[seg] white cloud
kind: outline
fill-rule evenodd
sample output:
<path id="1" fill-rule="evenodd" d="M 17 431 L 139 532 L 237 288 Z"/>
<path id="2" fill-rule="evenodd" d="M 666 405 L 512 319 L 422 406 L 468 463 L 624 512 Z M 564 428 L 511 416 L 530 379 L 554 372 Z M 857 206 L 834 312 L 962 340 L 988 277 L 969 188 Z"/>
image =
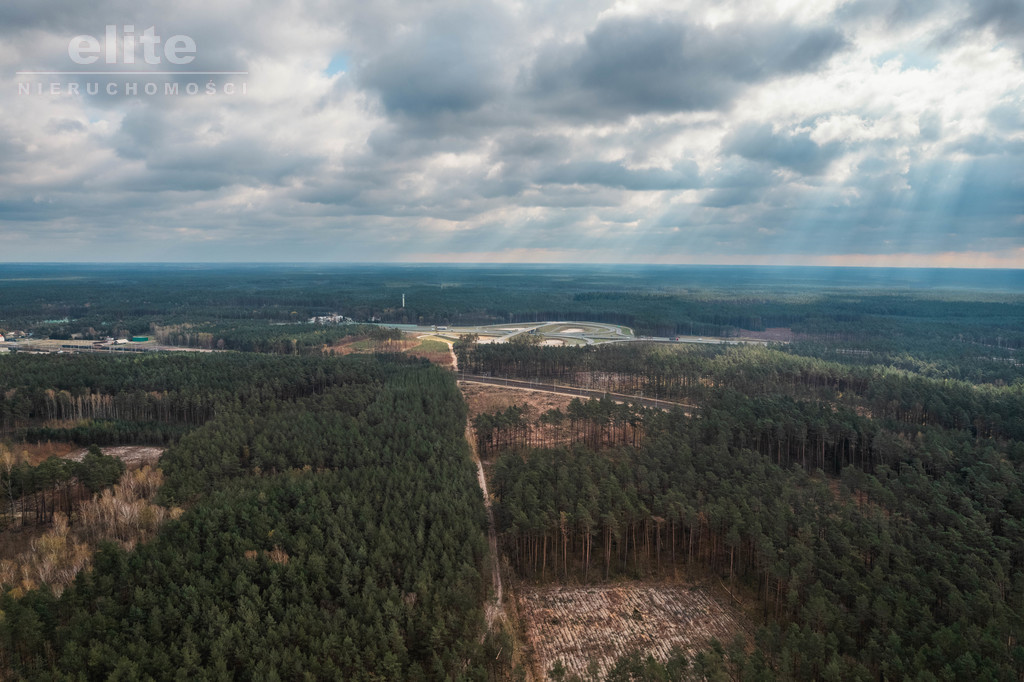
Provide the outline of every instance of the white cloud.
<path id="1" fill-rule="evenodd" d="M 46 0 L 5 5 L 0 16 L 0 260 L 108 259 L 255 260 L 559 259 L 737 262 L 793 258 L 889 258 L 888 262 L 1024 262 L 1024 188 L 1011 169 L 1024 167 L 1022 44 L 986 3 L 854 0 L 817 3 L 689 0 L 683 4 L 643 0 L 571 3 L 446 0 L 437 3 L 234 0 L 218 4 L 189 0 L 170 10 L 156 2 Z M 18 95 L 18 82 L 48 80 L 13 75 L 18 69 L 66 69 L 69 38 L 126 22 L 194 35 L 203 69 L 248 71 L 246 95 L 130 97 Z M 327 66 L 341 54 L 346 70 L 328 74 Z"/>

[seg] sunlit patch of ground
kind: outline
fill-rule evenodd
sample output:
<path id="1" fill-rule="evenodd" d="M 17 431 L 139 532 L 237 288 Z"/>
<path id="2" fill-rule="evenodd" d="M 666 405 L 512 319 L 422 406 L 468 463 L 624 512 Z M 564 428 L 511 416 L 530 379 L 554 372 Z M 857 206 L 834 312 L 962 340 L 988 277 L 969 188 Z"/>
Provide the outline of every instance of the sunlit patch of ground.
<path id="1" fill-rule="evenodd" d="M 140 446 L 115 446 L 113 447 L 101 447 L 102 452 L 106 455 L 121 459 L 130 469 L 147 464 L 155 464 L 166 449 L 162 447 Z M 82 461 L 88 451 L 87 449 L 78 449 L 66 456 L 75 461 Z"/>
<path id="2" fill-rule="evenodd" d="M 503 411 L 513 405 L 528 405 L 534 409 L 537 415 L 552 409 L 560 409 L 564 412 L 573 398 L 572 396 L 511 388 L 482 384 L 476 384 L 464 382 L 460 386 L 469 406 L 469 417 L 473 418 L 482 413 L 493 413 Z"/>

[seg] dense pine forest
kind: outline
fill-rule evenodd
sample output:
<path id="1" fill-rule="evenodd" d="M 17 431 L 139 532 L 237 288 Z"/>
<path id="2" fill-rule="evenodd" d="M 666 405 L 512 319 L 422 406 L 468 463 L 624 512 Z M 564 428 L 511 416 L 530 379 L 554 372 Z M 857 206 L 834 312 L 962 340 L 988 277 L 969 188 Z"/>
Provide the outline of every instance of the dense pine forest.
<path id="1" fill-rule="evenodd" d="M 638 651 L 583 679 L 1022 680 L 1024 674 L 1024 300 L 1016 273 L 953 273 L 804 269 L 306 267 L 2 266 L 0 281 L 0 332 L 29 338 L 149 334 L 163 343 L 217 352 L 127 355 L 0 354 L 0 523 L 12 537 L 54 529 L 34 541 L 37 551 L 65 537 L 114 537 L 76 555 L 78 573 L 63 590 L 0 561 L 0 673 L 15 679 L 523 679 L 528 665 L 514 624 L 488 629 L 489 572 L 501 565 L 507 591 L 688 581 L 707 586 L 749 620 L 737 639 L 656 660 Z M 370 322 L 426 324 L 512 323 L 574 318 L 630 325 L 638 335 L 739 336 L 783 327 L 788 342 L 763 345 L 678 345 L 647 341 L 579 346 L 544 346 L 528 338 L 488 345 L 468 336 L 454 344 L 460 373 L 542 381 L 686 405 L 663 410 L 608 397 L 537 410 L 525 401 L 469 415 L 454 372 L 400 354 L 335 356 L 336 347 L 404 350 L 402 332 Z M 85 530 L 132 480 L 104 447 L 128 445 L 166 447 L 158 468 L 132 474 L 150 496 L 140 505 L 148 532 L 130 540 Z M 498 555 L 489 556 L 485 510 L 467 432 L 489 478 Z M 14 453 L 48 444 L 90 449 L 81 461 L 16 459 Z M 534 674 L 571 680 L 561 664 Z M 323 314 L 336 322 L 309 324 Z"/>
<path id="2" fill-rule="evenodd" d="M 519 575 L 532 580 L 595 581 L 673 575 L 678 570 L 713 576 L 757 606 L 766 624 L 757 635 L 757 652 L 734 651 L 729 667 L 734 678 L 833 679 L 1019 679 L 1024 673 L 1024 439 L 1021 383 L 1005 388 L 926 378 L 891 368 L 844 366 L 763 348 L 689 349 L 654 347 L 545 348 L 526 344 L 462 345 L 462 365 L 476 371 L 556 378 L 570 383 L 609 382 L 612 389 L 687 398 L 701 405 L 691 415 L 575 399 L 567 408 L 533 415 L 518 406 L 475 418 L 480 450 L 493 460 L 496 515 L 505 550 Z"/>
<path id="3" fill-rule="evenodd" d="M 134 406 L 132 395 L 142 399 L 136 416 L 192 426 L 161 459 L 166 481 L 160 492 L 163 502 L 186 505 L 188 512 L 166 525 L 155 540 L 129 553 L 109 544 L 58 600 L 46 588 L 3 598 L 0 636 L 2 664 L 28 679 L 202 679 L 431 679 L 479 676 L 483 586 L 480 571 L 486 549 L 481 498 L 464 439 L 465 408 L 451 375 L 426 364 L 397 359 L 302 359 L 230 354 L 204 357 L 78 358 L 90 364 L 61 368 L 58 357 L 1 358 L 6 393 L 26 393 L 27 418 L 48 406 L 46 395 L 33 393 L 42 384 L 78 397 L 82 378 L 113 405 Z"/>

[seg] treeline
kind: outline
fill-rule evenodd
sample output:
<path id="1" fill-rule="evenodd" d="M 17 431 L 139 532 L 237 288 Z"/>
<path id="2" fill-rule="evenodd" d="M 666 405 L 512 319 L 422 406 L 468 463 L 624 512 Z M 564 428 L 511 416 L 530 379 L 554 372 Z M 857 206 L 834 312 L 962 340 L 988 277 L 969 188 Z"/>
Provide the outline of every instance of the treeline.
<path id="1" fill-rule="evenodd" d="M 581 347 L 554 347 L 523 343 L 477 344 L 464 342 L 455 345 L 461 371 L 519 378 L 547 378 L 578 387 L 700 403 L 715 399 L 723 389 L 754 396 L 784 396 L 837 403 L 866 412 L 876 419 L 889 419 L 916 425 L 968 430 L 979 437 L 1024 439 L 1024 380 L 1006 387 L 934 379 L 886 367 L 844 365 L 757 346 L 703 347 L 625 344 L 609 344 Z"/>
<path id="2" fill-rule="evenodd" d="M 178 521 L 170 521 L 155 539 L 130 553 L 109 545 L 95 556 L 93 570 L 82 574 L 57 600 L 46 589 L 0 598 L 0 664 L 27 679 L 208 679 L 482 679 L 495 652 L 481 653 L 483 583 L 480 570 L 486 549 L 484 508 L 464 437 L 466 409 L 451 374 L 424 363 L 361 357 L 297 359 L 298 375 L 331 377 L 329 384 L 292 397 L 289 385 L 279 385 L 283 394 L 219 403 L 214 416 L 173 445 L 160 461 L 166 478 L 159 497 L 191 507 Z M 254 384 L 274 384 L 275 366 L 252 364 L 245 378 Z M 236 366 L 232 356 L 217 354 L 202 364 Z M 193 380 L 205 387 L 202 373 Z"/>
<path id="3" fill-rule="evenodd" d="M 83 445 L 95 444 L 104 446 L 123 445 L 167 445 L 181 438 L 189 429 L 187 425 L 156 422 L 135 422 L 137 421 L 121 420 L 87 420 L 69 427 L 46 427 L 26 428 L 15 432 L 15 438 L 27 442 L 41 442 L 52 441 L 67 442 Z"/>
<path id="4" fill-rule="evenodd" d="M 206 349 L 218 349 L 291 355 L 317 354 L 344 340 L 350 340 L 354 337 L 363 337 L 377 341 L 397 340 L 402 338 L 401 331 L 391 328 L 365 324 L 312 324 L 304 323 L 272 324 L 265 321 L 247 321 L 226 323 L 198 325 L 187 324 L 168 326 L 153 325 L 153 333 L 159 342 L 170 345 Z"/>
<path id="5" fill-rule="evenodd" d="M 203 424 L 213 417 L 218 406 L 247 404 L 268 399 L 291 399 L 325 390 L 327 386 L 343 383 L 354 374 L 350 365 L 307 362 L 295 357 L 271 357 L 255 354 L 187 354 L 183 353 L 121 357 L 91 355 L 47 356 L 17 354 L 0 356 L 0 428 L 9 431 L 21 427 L 39 426 L 45 420 L 104 420 L 182 424 L 191 427 Z"/>
<path id="6" fill-rule="evenodd" d="M 916 373 L 929 378 L 961 380 L 973 383 L 1012 384 L 1024 376 L 1024 324 L 1012 305 L 1005 304 L 974 304 L 969 315 L 950 305 L 930 311 L 937 316 L 932 319 L 871 315 L 853 322 L 810 321 L 801 327 L 798 338 L 783 348 L 787 352 L 850 365 L 880 365 Z"/>
<path id="7" fill-rule="evenodd" d="M 735 427 L 747 421 L 753 434 L 764 405 L 752 400 L 745 408 L 709 409 L 693 420 L 679 413 L 650 415 L 642 446 L 594 450 L 582 446 L 503 453 L 494 467 L 495 512 L 504 548 L 518 573 L 526 578 L 598 580 L 621 575 L 644 577 L 671 574 L 674 568 L 720 577 L 729 587 L 757 600 L 768 622 L 756 638 L 772 674 L 787 679 L 889 679 L 926 674 L 950 678 L 1016 679 L 1024 673 L 1024 445 L 980 441 L 963 433 L 928 429 L 913 437 L 887 431 L 878 435 L 899 444 L 893 461 L 875 466 L 873 474 L 846 465 L 837 484 L 736 443 Z"/>

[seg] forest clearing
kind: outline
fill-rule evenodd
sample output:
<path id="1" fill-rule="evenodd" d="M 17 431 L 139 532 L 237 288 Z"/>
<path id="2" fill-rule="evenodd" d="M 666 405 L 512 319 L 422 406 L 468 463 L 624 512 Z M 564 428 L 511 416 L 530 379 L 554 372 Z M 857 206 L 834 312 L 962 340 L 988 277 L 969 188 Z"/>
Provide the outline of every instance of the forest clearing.
<path id="1" fill-rule="evenodd" d="M 518 388 L 461 382 L 460 387 L 469 407 L 469 418 L 474 418 L 480 414 L 499 412 L 513 406 L 529 406 L 538 414 L 553 409 L 566 410 L 573 397 L 568 395 L 541 392 Z"/>
<path id="2" fill-rule="evenodd" d="M 543 680 L 556 661 L 561 661 L 568 675 L 586 676 L 593 660 L 603 675 L 620 657 L 636 650 L 649 654 L 664 662 L 673 648 L 678 647 L 689 656 L 708 647 L 712 637 L 727 645 L 742 629 L 741 616 L 718 601 L 702 587 L 673 584 L 627 583 L 608 586 L 568 587 L 521 587 L 518 591 L 518 606 L 526 637 L 534 651 L 535 669 Z"/>
<path id="3" fill-rule="evenodd" d="M 166 448 L 149 446 L 116 446 L 102 448 L 104 455 L 111 456 L 123 461 L 128 468 L 137 468 L 147 464 L 155 465 Z M 88 448 L 81 448 L 69 454 L 66 458 L 80 463 L 88 452 Z"/>
<path id="4" fill-rule="evenodd" d="M 403 334 L 396 332 L 397 337 L 388 337 L 386 328 L 375 339 L 373 335 L 363 335 L 348 337 L 336 342 L 330 347 L 325 346 L 325 352 L 338 355 L 383 353 L 402 353 L 423 358 L 444 367 L 453 367 L 453 359 L 451 355 L 448 342 L 442 338 L 431 335 Z"/>

